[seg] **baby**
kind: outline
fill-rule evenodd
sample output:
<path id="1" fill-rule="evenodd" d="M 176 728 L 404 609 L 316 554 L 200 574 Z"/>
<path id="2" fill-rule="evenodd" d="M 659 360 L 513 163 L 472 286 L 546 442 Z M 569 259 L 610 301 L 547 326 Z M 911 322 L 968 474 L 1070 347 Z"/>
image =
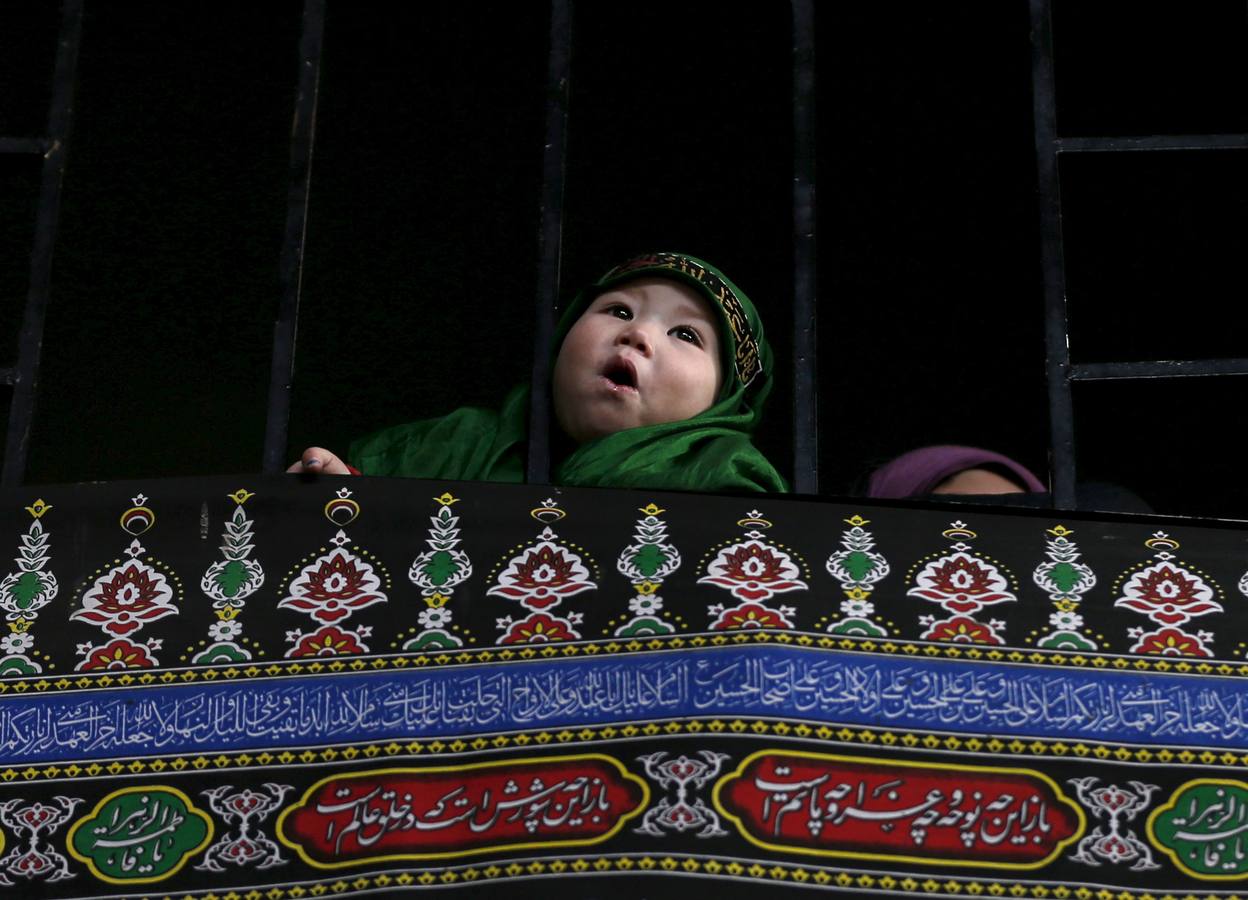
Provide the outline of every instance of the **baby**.
<path id="1" fill-rule="evenodd" d="M 577 296 L 560 320 L 555 343 L 558 348 L 552 380 L 553 405 L 560 432 L 553 441 L 557 483 L 588 486 L 641 487 L 662 489 L 786 491 L 785 481 L 750 441 L 771 386 L 772 359 L 757 312 L 747 297 L 719 271 L 702 260 L 682 254 L 658 253 L 639 257 L 613 269 Z M 352 444 L 350 456 L 362 474 L 514 482 L 524 481 L 524 454 L 528 412 L 528 388 L 512 390 L 498 412 L 464 407 L 447 416 L 386 429 Z M 313 446 L 288 471 L 345 474 L 354 470 L 334 454 Z"/>

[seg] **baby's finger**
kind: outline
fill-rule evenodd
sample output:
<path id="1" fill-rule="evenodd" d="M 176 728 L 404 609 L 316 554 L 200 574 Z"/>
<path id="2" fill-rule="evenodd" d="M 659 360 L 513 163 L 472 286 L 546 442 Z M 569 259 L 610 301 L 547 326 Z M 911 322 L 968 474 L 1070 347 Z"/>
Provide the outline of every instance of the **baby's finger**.
<path id="1" fill-rule="evenodd" d="M 332 452 L 320 447 L 312 447 L 307 449 L 302 453 L 300 461 L 292 465 L 287 471 L 297 473 L 349 474 L 349 470 L 343 461 Z"/>

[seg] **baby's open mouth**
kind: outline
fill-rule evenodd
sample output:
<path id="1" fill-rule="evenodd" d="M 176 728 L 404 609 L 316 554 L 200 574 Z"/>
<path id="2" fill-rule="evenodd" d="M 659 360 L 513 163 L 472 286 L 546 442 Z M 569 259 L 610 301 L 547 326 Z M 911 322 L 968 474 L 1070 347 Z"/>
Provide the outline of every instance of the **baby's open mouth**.
<path id="1" fill-rule="evenodd" d="M 633 390 L 637 390 L 637 382 L 636 373 L 628 363 L 622 360 L 614 360 L 607 365 L 602 374 L 615 388 L 622 388 Z"/>

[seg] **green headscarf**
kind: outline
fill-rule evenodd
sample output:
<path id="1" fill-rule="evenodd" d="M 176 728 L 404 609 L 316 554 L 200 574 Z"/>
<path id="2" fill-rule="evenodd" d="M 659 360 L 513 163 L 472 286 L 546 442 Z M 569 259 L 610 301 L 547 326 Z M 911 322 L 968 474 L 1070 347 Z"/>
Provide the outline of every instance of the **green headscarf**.
<path id="1" fill-rule="evenodd" d="M 631 280 L 659 276 L 685 283 L 707 299 L 719 318 L 723 384 L 714 406 L 696 416 L 681 421 L 628 429 L 586 442 L 557 464 L 554 482 L 566 485 L 721 491 L 745 490 L 783 492 L 789 488 L 767 459 L 752 445 L 750 437 L 761 417 L 763 404 L 771 389 L 772 357 L 757 311 L 746 295 L 712 265 L 685 254 L 659 253 L 638 257 L 618 266 L 580 293 L 560 318 L 554 347 L 558 348 L 573 324 L 597 296 Z M 465 406 L 444 417 L 389 428 L 353 443 L 349 457 L 365 474 L 523 483 L 529 390 L 524 386 L 511 390 L 498 412 Z"/>

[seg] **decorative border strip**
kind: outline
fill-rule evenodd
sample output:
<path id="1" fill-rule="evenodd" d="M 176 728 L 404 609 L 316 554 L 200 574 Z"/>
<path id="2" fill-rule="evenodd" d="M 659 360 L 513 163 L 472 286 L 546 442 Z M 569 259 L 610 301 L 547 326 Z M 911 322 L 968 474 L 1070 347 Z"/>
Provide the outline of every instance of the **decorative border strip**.
<path id="1" fill-rule="evenodd" d="M 1097 889 L 1087 886 L 965 877 L 914 877 L 872 873 L 789 862 L 734 860 L 688 854 L 632 854 L 516 860 L 506 864 L 446 866 L 421 872 L 383 873 L 232 891 L 199 891 L 164 895 L 164 900 L 291 900 L 400 888 L 430 888 L 567 875 L 642 873 L 715 877 L 735 880 L 793 884 L 797 886 L 851 888 L 859 890 L 921 895 L 965 895 L 976 897 L 1051 900 L 1248 900 L 1248 896 L 1233 892 L 1181 893 L 1158 893 L 1137 888 Z"/>
<path id="2" fill-rule="evenodd" d="M 806 721 L 712 717 L 659 719 L 643 724 L 611 725 L 428 740 L 373 742 L 319 748 L 224 752 L 208 755 L 179 755 L 122 761 L 59 764 L 0 769 L 0 782 L 7 783 L 90 777 L 161 774 L 167 771 L 246 769 L 255 766 L 308 766 L 403 756 L 439 756 L 569 744 L 685 735 L 720 734 L 807 740 L 826 747 L 828 743 L 949 753 L 1009 755 L 1030 758 L 1075 758 L 1109 762 L 1238 768 L 1248 770 L 1248 750 L 1241 752 L 1143 747 L 1129 744 L 1038 738 L 1004 740 L 927 732 L 901 731 L 863 726 L 813 726 Z"/>
<path id="3" fill-rule="evenodd" d="M 183 684 L 205 681 L 250 679 L 447 666 L 628 653 L 666 651 L 747 643 L 793 645 L 831 650 L 938 658 L 1121 671 L 1248 677 L 1248 663 L 1215 662 L 1064 651 L 1042 651 L 896 640 L 880 640 L 756 629 L 748 631 L 687 636 L 677 635 L 625 641 L 618 639 L 548 644 L 541 647 L 464 649 L 451 654 L 446 652 L 335 659 L 325 662 L 275 661 L 263 664 L 215 666 L 136 672 L 65 675 L 54 678 L 0 680 L 0 697 L 10 693 L 86 690 L 103 688 Z"/>

